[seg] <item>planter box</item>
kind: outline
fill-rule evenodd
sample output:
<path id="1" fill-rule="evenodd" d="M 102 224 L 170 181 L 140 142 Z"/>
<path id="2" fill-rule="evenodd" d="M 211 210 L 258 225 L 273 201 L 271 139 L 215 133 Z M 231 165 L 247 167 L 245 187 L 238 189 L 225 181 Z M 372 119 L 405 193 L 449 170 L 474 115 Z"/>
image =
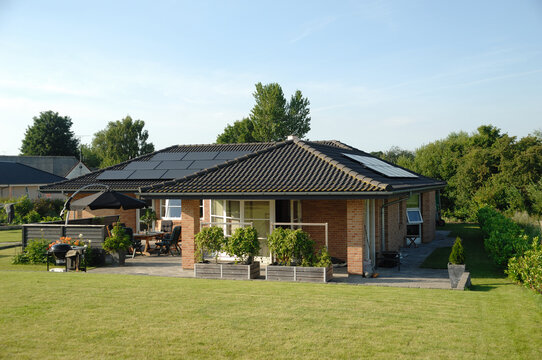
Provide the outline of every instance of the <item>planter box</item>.
<path id="1" fill-rule="evenodd" d="M 123 249 L 124 250 L 119 250 L 116 252 L 109 253 L 105 254 L 105 264 L 107 265 L 111 265 L 124 266 L 125 264 L 125 260 L 127 252 L 127 251 Z"/>
<path id="2" fill-rule="evenodd" d="M 448 271 L 451 284 L 451 288 L 453 289 L 457 288 L 459 282 L 462 276 L 465 271 L 465 265 L 463 264 L 459 265 L 448 263 Z"/>
<path id="3" fill-rule="evenodd" d="M 202 263 L 196 263 L 194 266 L 194 273 L 196 278 L 219 279 L 232 279 L 237 280 L 254 279 L 260 276 L 260 262 L 254 262 L 250 265 L 238 264 L 224 264 Z"/>
<path id="4" fill-rule="evenodd" d="M 330 281 L 333 277 L 333 266 L 325 267 L 312 267 L 288 266 L 268 265 L 266 269 L 266 280 L 285 281 L 315 282 L 325 282 Z"/>

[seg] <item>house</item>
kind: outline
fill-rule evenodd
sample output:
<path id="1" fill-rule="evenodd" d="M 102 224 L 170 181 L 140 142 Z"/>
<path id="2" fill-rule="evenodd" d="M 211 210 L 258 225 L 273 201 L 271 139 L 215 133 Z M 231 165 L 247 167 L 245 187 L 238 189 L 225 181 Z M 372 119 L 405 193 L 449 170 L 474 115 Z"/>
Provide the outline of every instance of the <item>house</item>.
<path id="1" fill-rule="evenodd" d="M 446 184 L 388 163 L 338 141 L 304 141 L 294 138 L 277 143 L 193 145 L 172 147 L 75 179 L 43 187 L 43 191 L 57 191 L 72 192 L 83 186 L 97 181 L 106 183 L 116 189 L 145 199 L 158 211 L 160 219 L 171 219 L 182 226 L 182 268 L 193 268 L 195 247 L 194 238 L 201 226 L 216 224 L 224 227 L 227 235 L 237 226 L 251 223 L 257 230 L 262 242 L 261 261 L 269 261 L 269 253 L 265 244 L 266 236 L 277 226 L 301 227 L 310 234 L 319 247 L 327 245 L 331 256 L 347 263 L 349 274 L 363 274 L 365 268 L 375 261 L 376 253 L 383 250 L 397 250 L 404 245 L 407 234 L 422 242 L 431 242 L 435 234 L 436 207 L 435 200 L 438 193 Z M 120 220 L 138 227 L 138 217 L 123 211 Z M 104 210 L 94 215 L 104 215 Z"/>
<path id="2" fill-rule="evenodd" d="M 35 199 L 41 196 L 38 190 L 40 186 L 64 180 L 64 178 L 17 162 L 8 162 L 0 161 L 0 198 L 17 198 L 25 195 L 32 199 Z"/>
<path id="3" fill-rule="evenodd" d="M 33 200 L 43 195 L 51 198 L 51 194 L 43 194 L 38 191 L 39 186 L 55 182 L 80 176 L 85 174 L 90 173 L 90 169 L 83 163 L 73 156 L 0 156 L 0 162 L 5 164 L 0 176 L 0 181 L 2 188 L 1 197 L 17 197 L 26 195 Z M 53 194 L 52 198 L 63 198 L 63 196 Z M 13 171 L 8 174 L 8 168 Z M 6 165 L 8 164 L 19 164 L 17 165 Z M 44 175 L 49 174 L 49 176 Z"/>

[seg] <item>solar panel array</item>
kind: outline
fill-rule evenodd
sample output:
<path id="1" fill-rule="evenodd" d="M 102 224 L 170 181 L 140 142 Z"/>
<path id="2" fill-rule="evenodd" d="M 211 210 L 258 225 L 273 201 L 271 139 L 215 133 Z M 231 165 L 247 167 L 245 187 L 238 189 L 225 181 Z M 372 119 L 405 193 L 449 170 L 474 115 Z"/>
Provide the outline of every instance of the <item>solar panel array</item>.
<path id="1" fill-rule="evenodd" d="M 224 152 L 164 152 L 156 154 L 147 161 L 133 161 L 127 164 L 123 170 L 106 170 L 97 177 L 98 180 L 125 180 L 129 179 L 148 180 L 169 180 L 183 177 L 197 172 L 202 170 L 248 154 L 251 151 L 228 151 Z"/>
<path id="2" fill-rule="evenodd" d="M 373 157 L 351 154 L 343 153 L 343 155 L 363 165 L 368 168 L 377 172 L 385 176 L 395 178 L 416 178 L 419 176 L 400 168 L 387 163 L 379 159 Z"/>

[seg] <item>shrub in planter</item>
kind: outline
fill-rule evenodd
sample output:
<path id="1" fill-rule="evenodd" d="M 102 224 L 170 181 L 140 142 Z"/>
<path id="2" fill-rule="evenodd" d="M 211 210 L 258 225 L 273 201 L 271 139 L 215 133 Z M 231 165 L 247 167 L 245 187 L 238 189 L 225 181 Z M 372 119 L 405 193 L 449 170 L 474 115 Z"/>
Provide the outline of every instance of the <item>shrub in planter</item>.
<path id="1" fill-rule="evenodd" d="M 153 222 L 157 220 L 157 219 L 155 211 L 149 208 L 147 210 L 146 208 L 145 214 L 142 216 L 140 218 L 141 221 L 146 224 L 147 228 L 147 230 L 151 230 Z"/>
<path id="2" fill-rule="evenodd" d="M 299 229 L 294 230 L 290 229 L 276 228 L 268 237 L 267 242 L 269 248 L 279 265 L 292 265 L 294 262 L 299 265 L 303 264 L 310 267 L 314 259 L 314 243 L 307 233 Z"/>
<path id="3" fill-rule="evenodd" d="M 456 288 L 465 270 L 465 259 L 464 250 L 461 239 L 457 237 L 452 248 L 449 258 L 448 268 L 449 276 L 452 288 Z"/>
<path id="4" fill-rule="evenodd" d="M 106 238 L 102 245 L 103 249 L 112 255 L 114 261 L 118 261 L 119 265 L 123 265 L 125 258 L 127 249 L 132 245 L 130 237 L 125 232 L 124 227 L 123 229 L 118 222 L 111 231 L 111 236 Z"/>
<path id="5" fill-rule="evenodd" d="M 254 227 L 242 227 L 236 229 L 231 237 L 225 240 L 225 249 L 228 254 L 236 257 L 236 263 L 241 262 L 247 264 L 252 263 L 252 259 L 258 252 L 260 248 L 257 231 Z"/>
<path id="6" fill-rule="evenodd" d="M 205 252 L 215 252 L 215 263 L 218 263 L 218 255 L 223 249 L 225 240 L 224 237 L 223 229 L 216 226 L 212 226 L 203 228 L 199 233 L 195 235 L 196 249 L 196 258 L 199 262 L 203 262 L 203 257 Z"/>

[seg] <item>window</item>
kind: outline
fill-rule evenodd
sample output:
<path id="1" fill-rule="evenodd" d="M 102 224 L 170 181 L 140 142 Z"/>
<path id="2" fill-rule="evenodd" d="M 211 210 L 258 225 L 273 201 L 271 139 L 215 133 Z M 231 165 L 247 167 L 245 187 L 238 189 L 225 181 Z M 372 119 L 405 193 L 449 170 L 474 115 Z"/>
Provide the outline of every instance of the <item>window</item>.
<path id="1" fill-rule="evenodd" d="M 165 199 L 161 201 L 161 208 L 160 215 L 162 219 L 181 219 L 182 208 L 180 199 Z"/>
<path id="2" fill-rule="evenodd" d="M 213 200 L 211 208 L 211 222 L 216 223 L 225 223 L 238 224 L 241 220 L 241 202 L 233 200 Z M 225 235 L 228 236 L 232 234 L 233 232 L 239 225 L 225 225 Z"/>
<path id="3" fill-rule="evenodd" d="M 200 200 L 200 219 L 201 221 L 204 217 L 204 200 Z"/>

